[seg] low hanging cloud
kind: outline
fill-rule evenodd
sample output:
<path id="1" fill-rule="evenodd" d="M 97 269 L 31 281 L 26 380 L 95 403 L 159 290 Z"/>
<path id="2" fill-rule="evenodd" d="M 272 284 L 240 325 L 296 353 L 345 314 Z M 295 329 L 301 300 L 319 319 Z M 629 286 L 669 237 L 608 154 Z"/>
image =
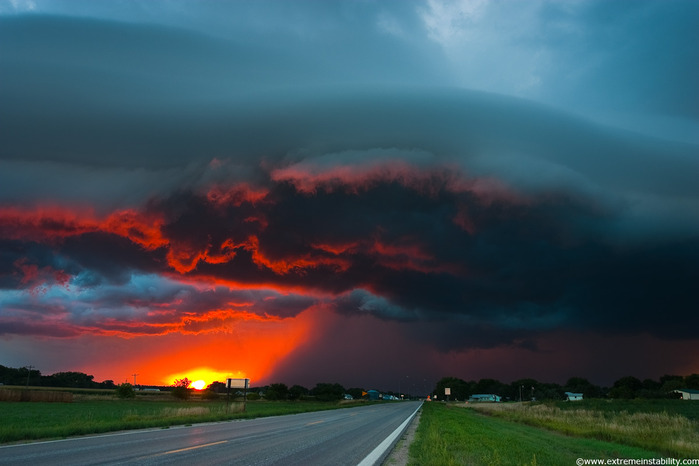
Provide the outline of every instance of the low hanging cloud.
<path id="1" fill-rule="evenodd" d="M 14 256 L 4 280 L 7 289 L 25 290 L 4 305 L 33 312 L 31 303 L 43 300 L 64 311 L 68 321 L 87 319 L 86 328 L 126 335 L 147 332 L 201 331 L 222 326 L 226 320 L 211 312 L 242 312 L 275 317 L 291 316 L 320 303 L 345 314 L 367 313 L 387 320 L 445 322 L 465 330 L 454 340 L 439 337 L 443 346 L 509 343 L 529 332 L 562 328 L 605 331 L 648 332 L 663 336 L 690 336 L 685 325 L 659 318 L 659 306 L 689 310 L 694 303 L 692 262 L 697 258 L 697 240 L 689 229 L 678 235 L 623 244 L 624 205 L 603 199 L 607 191 L 623 199 L 626 191 L 606 188 L 589 196 L 574 186 L 526 190 L 497 179 L 493 170 L 487 178 L 469 175 L 455 164 L 456 157 L 440 157 L 418 149 L 375 148 L 318 155 L 266 167 L 267 180 L 223 185 L 218 181 L 208 190 L 177 190 L 152 198 L 137 210 L 121 210 L 102 216 L 65 207 L 2 210 L 2 234 Z M 133 277 L 163 276 L 169 292 L 152 294 Z M 258 289 L 243 302 L 233 298 L 249 288 Z M 45 292 L 36 293 L 36 280 L 43 276 Z M 157 311 L 157 325 L 143 314 Z M 673 190 L 692 193 L 692 187 L 677 187 Z M 225 172 L 225 161 L 212 164 Z M 587 179 L 597 168 L 589 166 Z"/>

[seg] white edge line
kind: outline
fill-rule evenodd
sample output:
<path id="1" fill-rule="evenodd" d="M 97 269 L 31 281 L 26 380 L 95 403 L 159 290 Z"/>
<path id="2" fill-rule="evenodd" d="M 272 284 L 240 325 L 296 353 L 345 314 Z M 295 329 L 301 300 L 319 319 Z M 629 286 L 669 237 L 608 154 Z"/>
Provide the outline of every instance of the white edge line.
<path id="1" fill-rule="evenodd" d="M 9 448 L 28 446 L 33 445 L 57 443 L 65 442 L 78 441 L 87 439 L 129 435 L 146 433 L 179 428 L 186 426 L 180 425 L 176 425 L 174 426 L 149 428 L 107 433 L 78 435 L 66 438 L 50 440 L 42 440 L 34 441 L 30 440 L 24 441 L 17 441 L 20 443 L 15 443 L 0 445 L 0 449 Z"/>
<path id="2" fill-rule="evenodd" d="M 416 410 L 382 442 L 360 462 L 357 466 L 374 466 L 378 460 L 381 459 L 392 446 L 395 440 L 399 437 L 418 411 L 422 406 L 422 403 L 420 403 Z"/>

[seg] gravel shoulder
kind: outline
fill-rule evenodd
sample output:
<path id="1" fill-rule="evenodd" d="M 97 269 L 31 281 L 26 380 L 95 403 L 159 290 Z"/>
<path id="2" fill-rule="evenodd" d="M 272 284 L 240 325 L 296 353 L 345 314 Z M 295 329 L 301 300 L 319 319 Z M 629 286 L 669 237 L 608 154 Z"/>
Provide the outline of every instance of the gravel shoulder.
<path id="1" fill-rule="evenodd" d="M 401 437 L 390 454 L 383 463 L 382 466 L 407 466 L 409 459 L 409 449 L 415 437 L 416 431 L 420 421 L 421 411 L 420 409 L 403 433 Z"/>

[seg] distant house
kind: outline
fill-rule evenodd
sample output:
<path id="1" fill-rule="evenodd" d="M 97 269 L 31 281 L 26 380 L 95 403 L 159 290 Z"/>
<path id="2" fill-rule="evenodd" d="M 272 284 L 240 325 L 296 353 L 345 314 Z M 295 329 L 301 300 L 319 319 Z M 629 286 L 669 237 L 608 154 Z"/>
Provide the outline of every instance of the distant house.
<path id="1" fill-rule="evenodd" d="M 566 400 L 567 401 L 579 401 L 583 400 L 583 393 L 565 392 Z"/>
<path id="2" fill-rule="evenodd" d="M 493 394 L 475 394 L 469 397 L 469 402 L 499 402 L 501 401 L 501 397 L 497 395 Z"/>
<path id="3" fill-rule="evenodd" d="M 682 399 L 687 400 L 699 400 L 699 390 L 693 389 L 676 389 L 678 390 L 673 390 L 673 392 L 678 393 L 682 395 Z"/>

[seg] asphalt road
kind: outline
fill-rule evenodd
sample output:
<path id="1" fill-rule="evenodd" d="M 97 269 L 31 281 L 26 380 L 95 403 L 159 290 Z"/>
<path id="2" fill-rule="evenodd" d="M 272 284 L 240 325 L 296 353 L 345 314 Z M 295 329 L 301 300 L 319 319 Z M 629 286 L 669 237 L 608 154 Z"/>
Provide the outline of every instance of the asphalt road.
<path id="1" fill-rule="evenodd" d="M 387 445 L 391 440 L 384 441 L 419 408 L 420 403 L 406 401 L 292 415 L 157 429 L 130 431 L 60 440 L 0 446 L 0 464 L 24 465 L 53 464 L 87 465 L 92 464 L 108 465 L 127 464 L 156 465 L 160 464 L 255 465 L 344 465 L 371 464 L 380 456 L 380 444 Z"/>

